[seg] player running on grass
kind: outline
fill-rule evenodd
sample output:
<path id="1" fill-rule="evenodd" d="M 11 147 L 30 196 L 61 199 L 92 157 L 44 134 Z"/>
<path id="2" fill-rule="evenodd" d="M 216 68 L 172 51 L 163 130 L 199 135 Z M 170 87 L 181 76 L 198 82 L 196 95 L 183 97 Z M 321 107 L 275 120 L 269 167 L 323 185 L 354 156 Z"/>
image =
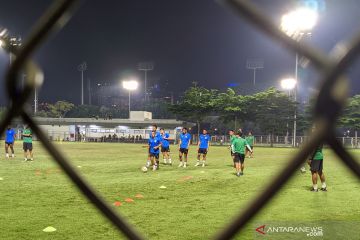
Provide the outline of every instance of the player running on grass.
<path id="1" fill-rule="evenodd" d="M 182 167 L 187 168 L 188 152 L 191 139 L 191 135 L 188 132 L 188 130 L 185 126 L 182 130 L 182 133 L 180 134 L 179 149 L 179 160 L 180 162 L 178 167 Z M 184 160 L 183 158 L 184 155 Z"/>
<path id="2" fill-rule="evenodd" d="M 162 142 L 161 140 L 162 145 L 161 146 L 161 150 L 163 157 L 164 164 L 170 163 L 168 164 L 172 165 L 172 162 L 170 154 L 170 148 L 169 139 L 170 141 L 169 133 L 165 133 L 164 129 L 162 128 L 161 127 L 160 131 Z"/>
<path id="3" fill-rule="evenodd" d="M 245 152 L 245 148 L 248 148 L 252 153 L 252 151 L 246 140 L 240 136 L 243 134 L 239 131 L 238 131 L 234 140 L 233 139 L 233 143 L 232 147 L 234 150 L 234 159 L 236 170 L 236 174 L 238 177 L 243 175 L 244 168 Z"/>
<path id="4" fill-rule="evenodd" d="M 11 157 L 14 158 L 14 148 L 13 148 L 15 140 L 16 134 L 14 130 L 9 126 L 7 129 L 5 135 L 6 133 L 5 144 L 5 148 L 6 158 L 9 158 L 9 154 L 8 150 L 10 146 L 11 152 L 12 152 Z"/>
<path id="5" fill-rule="evenodd" d="M 246 151 L 246 156 L 247 154 L 249 158 L 252 158 L 253 156 L 253 152 L 254 140 L 254 136 L 253 136 L 251 131 L 249 131 L 248 136 L 245 138 L 249 145 L 252 151 L 251 153 L 247 148 Z"/>
<path id="6" fill-rule="evenodd" d="M 24 161 L 33 161 L 33 153 L 32 136 L 32 132 L 30 128 L 26 125 L 24 129 L 22 134 L 23 138 L 23 143 L 24 157 Z M 30 156 L 30 160 L 29 158 Z"/>
<path id="7" fill-rule="evenodd" d="M 206 157 L 209 150 L 210 142 L 210 135 L 208 134 L 206 129 L 203 129 L 202 134 L 199 136 L 198 147 L 197 163 L 194 165 L 197 166 L 202 165 L 202 167 L 205 167 Z M 202 156 L 202 162 L 200 162 L 201 154 Z"/>
<path id="8" fill-rule="evenodd" d="M 161 139 L 159 139 L 156 135 L 156 131 L 152 131 L 149 138 L 148 143 L 149 147 L 149 151 L 150 161 L 152 162 L 154 171 L 159 169 L 159 156 L 161 144 Z"/>

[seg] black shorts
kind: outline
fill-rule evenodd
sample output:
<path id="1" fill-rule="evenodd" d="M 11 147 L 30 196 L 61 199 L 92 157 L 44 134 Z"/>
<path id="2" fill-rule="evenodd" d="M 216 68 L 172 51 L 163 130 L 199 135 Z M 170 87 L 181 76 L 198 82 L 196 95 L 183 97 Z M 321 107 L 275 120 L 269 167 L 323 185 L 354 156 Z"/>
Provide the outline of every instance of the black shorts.
<path id="1" fill-rule="evenodd" d="M 199 148 L 198 153 L 201 154 L 207 154 L 207 149 L 205 148 Z"/>
<path id="2" fill-rule="evenodd" d="M 150 153 L 150 157 L 154 157 L 155 159 L 159 159 L 159 153 Z"/>
<path id="3" fill-rule="evenodd" d="M 188 154 L 188 149 L 186 148 L 180 148 L 179 152 L 181 153 Z"/>
<path id="4" fill-rule="evenodd" d="M 161 147 L 161 152 L 170 152 L 170 148 L 168 147 Z"/>
<path id="5" fill-rule="evenodd" d="M 310 166 L 310 170 L 313 172 L 322 172 L 323 168 L 323 160 L 312 160 Z"/>
<path id="6" fill-rule="evenodd" d="M 25 151 L 30 150 L 31 152 L 33 148 L 32 143 L 28 143 L 24 142 L 23 145 L 23 150 Z"/>
<path id="7" fill-rule="evenodd" d="M 5 142 L 6 145 L 13 145 L 15 143 L 13 142 Z"/>
<path id="8" fill-rule="evenodd" d="M 245 159 L 245 155 L 243 154 L 238 153 L 234 153 L 234 162 L 237 163 L 235 162 L 239 163 L 239 161 L 242 165 L 243 164 Z"/>

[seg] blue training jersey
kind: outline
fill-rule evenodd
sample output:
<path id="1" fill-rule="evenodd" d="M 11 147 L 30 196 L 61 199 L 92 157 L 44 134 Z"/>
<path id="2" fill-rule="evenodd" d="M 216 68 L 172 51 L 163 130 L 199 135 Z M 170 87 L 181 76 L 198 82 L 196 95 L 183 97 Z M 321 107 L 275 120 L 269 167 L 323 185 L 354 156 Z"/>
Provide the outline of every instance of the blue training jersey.
<path id="1" fill-rule="evenodd" d="M 169 138 L 169 133 L 163 133 L 165 134 L 161 136 L 163 137 L 160 139 L 162 139 L 161 144 L 162 142 L 162 147 L 169 147 L 169 141 L 166 139 L 163 138 Z"/>
<path id="2" fill-rule="evenodd" d="M 191 139 L 191 135 L 188 133 L 185 134 L 181 133 L 180 136 L 181 143 L 180 148 L 186 148 L 187 150 L 190 141 Z"/>
<path id="3" fill-rule="evenodd" d="M 6 130 L 6 137 L 5 142 L 13 143 L 15 140 L 15 136 L 16 134 L 14 130 L 12 129 L 8 130 Z"/>
<path id="4" fill-rule="evenodd" d="M 150 151 L 149 152 L 154 154 L 158 154 L 159 152 L 159 148 L 155 149 L 153 148 L 160 145 L 161 141 L 161 139 L 160 139 L 155 136 L 154 138 L 150 137 L 148 141 L 148 144 L 150 148 Z"/>
<path id="5" fill-rule="evenodd" d="M 209 134 L 203 135 L 205 134 L 201 134 L 199 137 L 199 139 L 200 143 L 199 148 L 207 149 L 209 144 L 210 140 L 211 139 Z"/>

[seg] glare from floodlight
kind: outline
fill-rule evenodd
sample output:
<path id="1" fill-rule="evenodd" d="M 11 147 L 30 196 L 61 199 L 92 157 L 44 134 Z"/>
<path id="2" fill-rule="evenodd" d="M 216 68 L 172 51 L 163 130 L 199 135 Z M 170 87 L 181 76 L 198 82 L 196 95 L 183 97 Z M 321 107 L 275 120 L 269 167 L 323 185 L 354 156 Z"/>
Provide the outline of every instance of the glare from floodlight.
<path id="1" fill-rule="evenodd" d="M 0 38 L 0 47 L 3 47 L 4 45 L 4 40 L 3 42 Z"/>
<path id="2" fill-rule="evenodd" d="M 311 31 L 315 26 L 317 22 L 318 18 L 318 13 L 315 11 L 311 9 L 307 8 L 300 8 L 287 14 L 282 17 L 281 24 L 281 29 L 290 36 L 295 34 L 307 32 Z"/>
<path id="3" fill-rule="evenodd" d="M 130 91 L 136 90 L 138 87 L 138 82 L 134 80 L 130 80 L 128 81 L 123 81 L 122 84 L 123 88 Z"/>
<path id="4" fill-rule="evenodd" d="M 297 83 L 296 79 L 292 78 L 285 78 L 287 79 L 282 79 L 281 82 L 281 87 L 285 90 L 290 90 L 294 89 Z"/>

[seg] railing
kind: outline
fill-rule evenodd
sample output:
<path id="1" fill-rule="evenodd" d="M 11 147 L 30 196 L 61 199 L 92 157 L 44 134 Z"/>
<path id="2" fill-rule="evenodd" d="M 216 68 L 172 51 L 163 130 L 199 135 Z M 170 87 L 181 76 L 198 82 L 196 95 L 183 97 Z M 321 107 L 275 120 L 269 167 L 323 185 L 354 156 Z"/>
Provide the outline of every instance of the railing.
<path id="1" fill-rule="evenodd" d="M 323 53 L 318 50 L 297 42 L 280 31 L 267 15 L 248 0 L 225 0 L 220 2 L 233 9 L 235 13 L 249 21 L 255 26 L 293 52 L 297 52 L 308 58 L 321 75 L 322 85 L 315 107 L 315 123 L 317 127 L 315 132 L 301 148 L 284 169 L 271 182 L 259 196 L 253 200 L 248 208 L 243 211 L 228 225 L 222 228 L 221 232 L 214 238 L 219 239 L 230 239 L 242 229 L 279 191 L 304 162 L 315 147 L 324 142 L 330 146 L 343 162 L 356 176 L 360 177 L 360 166 L 344 148 L 341 143 L 335 136 L 335 124 L 347 98 L 348 80 L 344 75 L 347 68 L 355 61 L 360 51 L 360 34 L 357 35 L 341 48 L 343 51 L 330 56 Z M 72 168 L 69 162 L 47 138 L 26 110 L 25 103 L 42 81 L 42 71 L 30 58 L 53 30 L 57 30 L 65 25 L 79 1 L 73 0 L 57 0 L 38 21 L 28 38 L 20 48 L 7 49 L 17 56 L 9 68 L 6 77 L 7 92 L 11 103 L 0 125 L 0 133 L 4 132 L 7 125 L 16 117 L 21 117 L 27 123 L 50 154 L 73 182 L 94 205 L 129 239 L 144 239 L 141 235 L 104 201 L 102 197 Z M 18 78 L 22 69 L 26 72 L 27 78 L 23 89 L 18 86 Z"/>

